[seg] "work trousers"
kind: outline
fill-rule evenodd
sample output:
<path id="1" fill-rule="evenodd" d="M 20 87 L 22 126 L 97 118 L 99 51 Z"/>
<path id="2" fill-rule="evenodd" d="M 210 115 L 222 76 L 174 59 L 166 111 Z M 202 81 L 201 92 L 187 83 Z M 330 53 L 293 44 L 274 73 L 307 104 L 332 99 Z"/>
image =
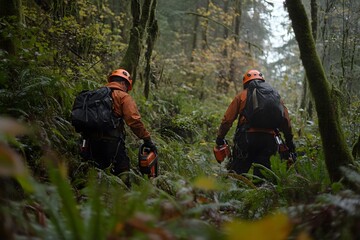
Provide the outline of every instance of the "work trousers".
<path id="1" fill-rule="evenodd" d="M 253 163 L 261 164 L 270 170 L 270 157 L 276 153 L 277 149 L 277 145 L 274 137 L 272 134 L 260 132 L 241 132 L 236 134 L 234 138 L 233 159 L 229 162 L 228 169 L 230 171 L 232 171 L 238 174 L 247 173 L 251 167 Z M 263 176 L 260 171 L 259 167 L 254 167 L 253 175 L 260 177 L 264 177 Z"/>
<path id="2" fill-rule="evenodd" d="M 97 167 L 104 170 L 112 165 L 111 172 L 113 174 L 120 177 L 127 187 L 131 187 L 130 178 L 129 174 L 124 172 L 130 172 L 130 160 L 126 152 L 125 143 L 125 139 L 122 135 L 121 137 L 112 137 L 90 138 L 85 138 L 86 142 L 86 146 L 81 153 L 81 155 L 85 160 L 90 161 Z"/>
<path id="3" fill-rule="evenodd" d="M 130 170 L 130 160 L 127 155 L 125 147 L 125 143 L 123 139 L 120 138 L 116 140 L 100 139 L 89 139 L 89 148 L 90 152 L 91 160 L 93 160 L 98 168 L 103 169 L 108 168 L 112 163 L 113 165 L 112 172 L 115 176 L 123 172 Z"/>

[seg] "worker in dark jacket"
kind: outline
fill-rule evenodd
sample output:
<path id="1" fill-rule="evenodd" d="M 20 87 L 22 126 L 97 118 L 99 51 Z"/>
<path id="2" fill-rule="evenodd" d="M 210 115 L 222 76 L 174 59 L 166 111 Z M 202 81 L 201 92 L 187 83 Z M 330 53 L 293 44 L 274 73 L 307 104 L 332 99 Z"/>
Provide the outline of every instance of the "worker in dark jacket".
<path id="1" fill-rule="evenodd" d="M 275 139 L 275 129 L 253 128 L 248 128 L 247 119 L 243 113 L 246 105 L 248 85 L 251 81 L 256 80 L 266 81 L 258 70 L 250 70 L 243 76 L 243 90 L 237 95 L 235 97 L 229 106 L 223 118 L 217 134 L 216 144 L 221 147 L 225 142 L 225 137 L 235 120 L 238 119 L 238 123 L 234 139 L 233 157 L 227 166 L 229 171 L 232 171 L 238 174 L 247 173 L 253 163 L 260 164 L 270 169 L 270 157 L 276 153 L 277 149 L 277 145 Z M 282 102 L 284 109 L 283 120 L 279 129 L 284 135 L 289 151 L 295 152 L 295 147 L 293 141 L 293 136 L 288 111 Z M 255 167 L 254 170 L 254 175 L 262 177 L 259 168 Z"/>
<path id="2" fill-rule="evenodd" d="M 121 119 L 120 124 L 116 129 L 103 133 L 99 137 L 98 133 L 92 133 L 86 134 L 85 138 L 88 142 L 87 157 L 95 162 L 99 168 L 104 169 L 113 164 L 111 171 L 115 176 L 130 170 L 130 160 L 126 153 L 125 144 L 125 138 L 124 121 L 136 136 L 144 141 L 144 145 L 154 151 L 156 151 L 156 146 L 152 141 L 149 133 L 146 129 L 142 121 L 136 105 L 133 99 L 128 93 L 132 88 L 132 80 L 129 73 L 123 69 L 117 69 L 110 74 L 107 85 L 112 91 L 112 96 L 114 107 L 114 114 Z M 130 185 L 128 176 L 123 178 L 126 184 Z"/>

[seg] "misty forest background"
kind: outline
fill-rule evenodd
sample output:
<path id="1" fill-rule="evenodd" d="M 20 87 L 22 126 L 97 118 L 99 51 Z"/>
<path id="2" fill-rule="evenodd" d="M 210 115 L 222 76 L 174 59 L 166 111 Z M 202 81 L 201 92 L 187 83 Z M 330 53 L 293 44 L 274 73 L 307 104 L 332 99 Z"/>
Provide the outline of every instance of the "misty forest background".
<path id="1" fill-rule="evenodd" d="M 130 1 L 100 0 L 0 0 L 0 239 L 275 239 L 360 239 L 360 207 L 360 80 L 360 2 L 356 0 L 288 0 L 284 1 L 258 0 L 134 0 Z M 77 93 L 85 89 L 93 89 L 106 83 L 107 74 L 120 67 L 127 69 L 134 78 L 134 87 L 130 93 L 136 101 L 143 120 L 159 150 L 159 176 L 153 179 L 142 176 L 137 169 L 138 146 L 143 143 L 128 130 L 127 145 L 132 165 L 132 189 L 128 190 L 118 177 L 90 166 L 78 157 L 79 135 L 74 131 L 69 119 L 73 101 Z M 225 163 L 217 164 L 213 154 L 217 129 L 228 104 L 242 88 L 242 77 L 245 71 L 252 68 L 260 70 L 270 84 L 277 88 L 290 112 L 298 158 L 297 162 L 289 168 L 275 155 L 271 160 L 272 169 L 263 169 L 265 175 L 264 184 L 257 186 L 253 185 L 251 172 L 244 176 L 226 173 Z M 231 145 L 236 124 L 226 136 Z"/>

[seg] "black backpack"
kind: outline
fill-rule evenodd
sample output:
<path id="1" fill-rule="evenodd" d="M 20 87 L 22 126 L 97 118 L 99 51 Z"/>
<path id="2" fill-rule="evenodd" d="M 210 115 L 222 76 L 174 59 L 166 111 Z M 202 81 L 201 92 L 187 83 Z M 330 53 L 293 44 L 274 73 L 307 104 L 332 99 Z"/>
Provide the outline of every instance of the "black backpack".
<path id="1" fill-rule="evenodd" d="M 113 110 L 113 100 L 111 95 L 112 91 L 109 87 L 102 87 L 95 90 L 85 90 L 81 92 L 76 96 L 71 113 L 71 122 L 77 132 L 85 133 L 90 132 L 104 132 L 118 127 L 120 123 L 121 118 L 115 117 Z"/>
<path id="2" fill-rule="evenodd" d="M 248 83 L 247 92 L 247 99 L 245 107 L 242 114 L 247 119 L 247 123 L 249 127 L 257 128 L 274 129 L 280 127 L 284 120 L 284 107 L 280 100 L 281 98 L 278 92 L 266 82 L 261 80 L 254 80 Z"/>

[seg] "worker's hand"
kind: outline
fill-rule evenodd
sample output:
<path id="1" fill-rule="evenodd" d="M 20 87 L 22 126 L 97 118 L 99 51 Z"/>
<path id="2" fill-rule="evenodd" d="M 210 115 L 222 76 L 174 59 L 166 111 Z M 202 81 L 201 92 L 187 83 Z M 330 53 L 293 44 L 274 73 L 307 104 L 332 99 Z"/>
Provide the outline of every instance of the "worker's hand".
<path id="1" fill-rule="evenodd" d="M 226 143 L 224 139 L 222 138 L 217 137 L 216 141 L 216 145 L 219 146 L 224 145 Z"/>
<path id="2" fill-rule="evenodd" d="M 155 145 L 152 141 L 151 139 L 147 139 L 145 140 L 144 138 L 144 147 L 146 147 L 150 149 L 151 151 L 156 152 L 157 152 L 157 149 Z"/>

